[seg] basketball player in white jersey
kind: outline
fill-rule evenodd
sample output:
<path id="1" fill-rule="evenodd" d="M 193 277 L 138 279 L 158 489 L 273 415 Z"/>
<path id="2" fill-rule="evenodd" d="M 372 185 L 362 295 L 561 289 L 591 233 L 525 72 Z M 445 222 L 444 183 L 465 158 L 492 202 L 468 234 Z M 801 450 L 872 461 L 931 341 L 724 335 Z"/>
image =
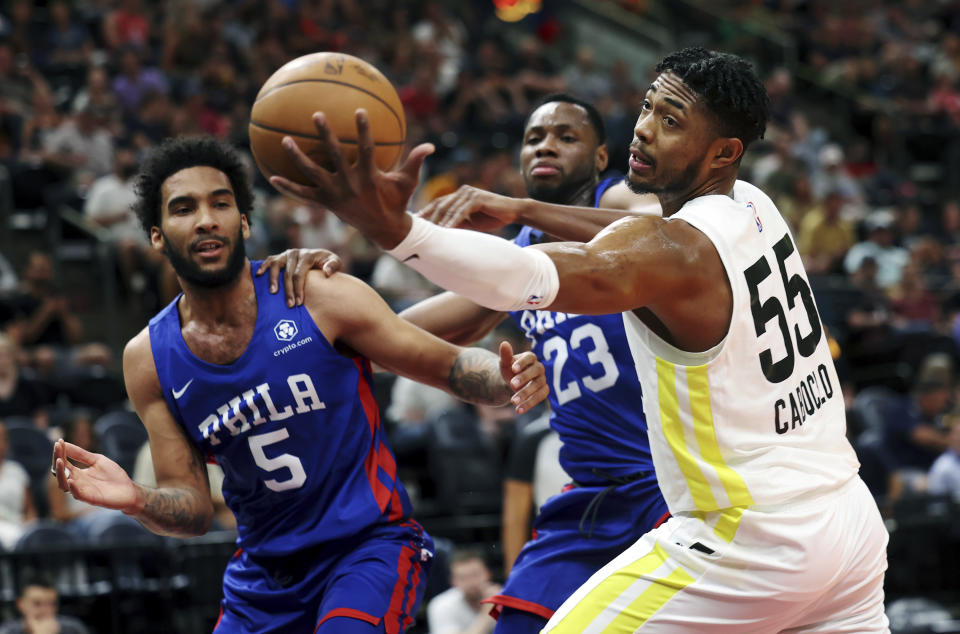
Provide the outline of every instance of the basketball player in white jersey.
<path id="1" fill-rule="evenodd" d="M 736 178 L 744 149 L 765 132 L 768 96 L 750 65 L 740 58 L 696 48 L 672 53 L 657 66 L 658 76 L 645 94 L 630 150 L 628 182 L 633 190 L 657 194 L 664 217 L 627 217 L 600 231 L 589 243 L 555 243 L 523 248 L 484 234 L 440 227 L 403 213 L 429 146 L 415 148 L 400 169 L 384 173 L 373 167 L 371 134 L 365 112 L 357 115 L 361 152 L 357 164 L 347 165 L 321 113 L 314 118 L 335 159 L 336 173 L 321 169 L 287 139 L 283 142 L 316 186 L 307 188 L 276 177 L 270 180 L 284 192 L 322 204 L 439 285 L 497 310 L 538 309 L 583 313 L 623 312 L 641 386 L 658 481 L 673 517 L 622 553 L 577 590 L 552 617 L 545 632 L 730 632 L 887 632 L 883 595 L 887 534 L 873 499 L 857 474 L 858 462 L 845 437 L 845 415 L 839 384 L 803 265 L 784 220 L 764 192 Z M 550 207 L 531 200 L 515 200 L 511 212 L 525 222 L 548 215 Z M 583 224 L 605 222 L 594 208 L 582 212 Z"/>

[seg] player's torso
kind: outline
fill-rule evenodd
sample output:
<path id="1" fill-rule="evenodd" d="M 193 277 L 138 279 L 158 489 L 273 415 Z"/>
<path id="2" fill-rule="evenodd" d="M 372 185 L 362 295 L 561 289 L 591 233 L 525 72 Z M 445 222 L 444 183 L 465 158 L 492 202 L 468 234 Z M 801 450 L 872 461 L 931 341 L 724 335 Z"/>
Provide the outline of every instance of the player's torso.
<path id="1" fill-rule="evenodd" d="M 510 316 L 531 342 L 533 350 L 544 365 L 550 389 L 549 400 L 552 410 L 551 425 L 558 433 L 563 444 L 560 454 L 562 466 L 573 479 L 582 483 L 601 483 L 605 475 L 624 477 L 653 470 L 647 435 L 647 428 L 641 404 L 641 387 L 634 369 L 621 314 L 591 316 L 545 311 L 513 311 Z"/>
<path id="2" fill-rule="evenodd" d="M 396 477 L 395 463 L 384 443 L 376 406 L 369 385 L 369 369 L 363 359 L 346 359 L 333 349 L 304 307 L 287 308 L 282 297 L 266 292 L 267 278 L 254 278 L 258 306 L 256 323 L 250 343 L 236 362 L 217 366 L 196 357 L 183 342 L 175 301 L 150 322 L 150 335 L 157 372 L 170 410 L 202 452 L 224 468 L 224 498 L 237 516 L 241 546 L 257 554 L 278 555 L 347 535 L 388 518 L 393 520 L 409 512 L 409 503 Z"/>
<path id="3" fill-rule="evenodd" d="M 768 197 L 751 185 L 738 181 L 734 199 L 724 196 L 701 197 L 687 204 L 674 218 L 686 220 L 708 236 L 720 254 L 733 290 L 733 311 L 729 332 L 722 343 L 705 353 L 682 353 L 654 335 L 633 313 L 624 313 L 629 341 L 644 390 L 644 405 L 651 430 L 650 439 L 660 485 L 671 511 L 708 511 L 739 506 L 782 504 L 789 499 L 837 487 L 858 472 L 856 458 L 845 436 L 845 412 L 841 390 L 806 274 L 788 227 Z"/>

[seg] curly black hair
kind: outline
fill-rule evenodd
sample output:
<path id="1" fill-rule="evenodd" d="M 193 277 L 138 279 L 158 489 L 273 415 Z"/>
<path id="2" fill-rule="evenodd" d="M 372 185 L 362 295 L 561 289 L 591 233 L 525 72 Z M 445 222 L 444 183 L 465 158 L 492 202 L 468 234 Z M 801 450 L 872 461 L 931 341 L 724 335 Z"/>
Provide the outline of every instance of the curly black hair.
<path id="1" fill-rule="evenodd" d="M 739 138 L 743 143 L 744 149 L 755 140 L 763 138 L 769 113 L 769 98 L 763 85 L 750 62 L 735 55 L 707 50 L 701 47 L 688 47 L 666 56 L 655 68 L 657 73 L 670 72 L 676 75 L 702 99 L 707 109 L 715 115 L 720 132 L 724 136 Z"/>
<path id="2" fill-rule="evenodd" d="M 581 107 L 586 111 L 589 121 L 595 132 L 597 137 L 598 145 L 603 145 L 606 141 L 606 134 L 605 125 L 602 117 L 596 107 L 590 103 L 567 93 L 553 93 L 547 95 L 538 101 L 534 107 L 530 110 L 523 124 L 524 131 L 529 123 L 530 116 L 538 109 L 544 105 L 556 102 L 560 102 L 567 103 Z"/>
<path id="3" fill-rule="evenodd" d="M 252 207 L 253 195 L 246 167 L 237 151 L 229 145 L 208 136 L 167 139 L 152 151 L 143 163 L 136 178 L 134 187 L 137 199 L 132 206 L 148 236 L 152 226 L 160 226 L 161 212 L 161 186 L 168 177 L 181 170 L 197 166 L 210 166 L 222 172 L 229 178 L 239 212 L 247 215 Z"/>

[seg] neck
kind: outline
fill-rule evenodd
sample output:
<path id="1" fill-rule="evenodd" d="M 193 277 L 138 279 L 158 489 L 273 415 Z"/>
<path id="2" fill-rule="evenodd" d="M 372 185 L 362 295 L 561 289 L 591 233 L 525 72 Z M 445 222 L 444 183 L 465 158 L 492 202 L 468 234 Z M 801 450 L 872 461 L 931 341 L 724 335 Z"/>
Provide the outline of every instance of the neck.
<path id="1" fill-rule="evenodd" d="M 594 195 L 596 187 L 599 182 L 599 175 L 594 175 L 591 179 L 585 181 L 581 187 L 573 193 L 570 197 L 564 204 L 571 206 L 592 207 L 594 200 Z"/>
<path id="2" fill-rule="evenodd" d="M 711 195 L 726 195 L 732 197 L 733 187 L 737 176 L 736 172 L 728 175 L 714 175 L 691 190 L 674 195 L 669 192 L 657 194 L 662 208 L 664 217 L 668 217 L 674 214 L 689 201 L 702 196 Z"/>
<path id="3" fill-rule="evenodd" d="M 246 260 L 243 268 L 235 280 L 222 286 L 212 288 L 195 285 L 177 276 L 184 294 L 178 306 L 183 324 L 189 321 L 212 325 L 240 325 L 248 320 L 248 309 L 251 305 L 256 311 L 256 296 L 252 279 L 250 261 Z"/>

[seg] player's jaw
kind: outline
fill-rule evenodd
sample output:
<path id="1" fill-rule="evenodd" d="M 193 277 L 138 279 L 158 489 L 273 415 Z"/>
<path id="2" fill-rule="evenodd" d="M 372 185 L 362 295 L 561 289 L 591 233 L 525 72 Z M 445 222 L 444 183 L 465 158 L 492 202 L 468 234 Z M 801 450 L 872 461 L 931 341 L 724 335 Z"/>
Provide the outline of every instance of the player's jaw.
<path id="1" fill-rule="evenodd" d="M 211 288 L 229 284 L 235 280 L 243 269 L 246 257 L 242 231 L 242 226 L 238 231 L 234 240 L 221 235 L 209 234 L 196 237 L 186 247 L 180 247 L 169 240 L 168 236 L 164 235 L 165 252 L 178 276 L 182 279 L 197 286 Z"/>

